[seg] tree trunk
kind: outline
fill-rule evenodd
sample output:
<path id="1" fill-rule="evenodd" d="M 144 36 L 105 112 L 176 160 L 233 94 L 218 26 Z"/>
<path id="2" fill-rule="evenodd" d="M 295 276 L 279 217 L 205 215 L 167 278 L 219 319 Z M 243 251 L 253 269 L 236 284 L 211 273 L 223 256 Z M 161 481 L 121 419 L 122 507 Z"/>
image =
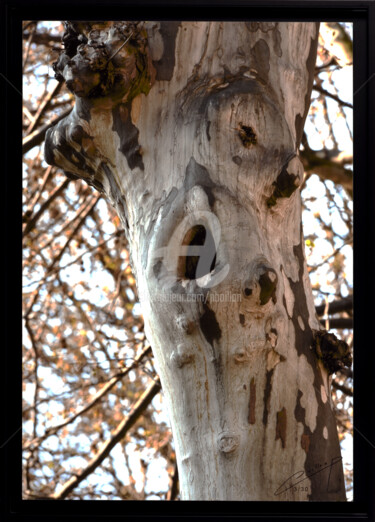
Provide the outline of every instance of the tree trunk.
<path id="1" fill-rule="evenodd" d="M 322 328 L 316 316 L 305 259 L 301 220 L 300 185 L 304 171 L 297 152 L 309 106 L 319 28 L 316 23 L 198 22 L 104 23 L 69 23 L 64 37 L 65 49 L 54 69 L 76 95 L 76 104 L 71 114 L 46 133 L 46 160 L 101 190 L 116 208 L 128 238 L 148 338 L 151 342 L 168 407 L 176 449 L 182 500 L 346 500 L 339 444 L 330 395 L 330 372 L 317 355 L 315 332 Z"/>

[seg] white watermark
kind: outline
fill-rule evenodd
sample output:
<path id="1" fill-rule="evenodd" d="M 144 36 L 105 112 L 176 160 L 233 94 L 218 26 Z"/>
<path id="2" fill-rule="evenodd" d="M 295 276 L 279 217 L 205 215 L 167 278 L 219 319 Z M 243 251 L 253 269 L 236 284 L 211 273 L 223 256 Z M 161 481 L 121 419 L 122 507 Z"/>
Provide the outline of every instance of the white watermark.
<path id="1" fill-rule="evenodd" d="M 159 292 L 153 295 L 141 292 L 139 296 L 141 302 L 145 302 L 146 300 L 159 303 L 193 303 L 198 302 L 207 304 L 212 303 L 218 303 L 229 302 L 236 303 L 242 301 L 242 294 L 226 291 L 228 292 L 222 292 L 192 293 L 187 293 Z"/>
<path id="2" fill-rule="evenodd" d="M 185 258 L 185 263 L 188 257 L 194 257 L 196 264 L 194 267 L 195 275 L 189 279 L 194 279 L 198 287 L 207 289 L 215 287 L 225 279 L 229 272 L 229 264 L 226 264 L 219 269 L 214 267 L 211 271 L 211 266 L 216 258 L 221 238 L 221 228 L 220 223 L 216 215 L 209 211 L 200 210 L 189 213 L 175 228 L 169 240 L 167 245 L 159 248 L 153 253 L 153 260 L 159 259 L 162 263 L 163 269 L 163 273 L 161 277 L 162 288 L 171 290 L 174 285 L 181 279 L 181 274 L 178 273 L 179 262 L 180 258 Z M 188 232 L 199 226 L 204 228 L 206 232 L 203 244 L 182 244 Z M 187 300 L 187 295 L 176 294 L 178 298 Z"/>

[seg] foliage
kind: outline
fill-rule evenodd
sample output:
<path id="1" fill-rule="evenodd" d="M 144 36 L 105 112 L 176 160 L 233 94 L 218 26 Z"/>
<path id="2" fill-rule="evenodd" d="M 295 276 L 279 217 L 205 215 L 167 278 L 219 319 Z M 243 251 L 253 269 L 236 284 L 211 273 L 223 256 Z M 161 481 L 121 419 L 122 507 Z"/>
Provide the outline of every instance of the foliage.
<path id="1" fill-rule="evenodd" d="M 143 331 L 143 319 L 130 266 L 126 240 L 115 212 L 96 191 L 82 182 L 69 179 L 43 160 L 43 141 L 46 127 L 72 110 L 74 99 L 65 86 L 54 79 L 52 64 L 58 57 L 63 26 L 57 22 L 29 21 L 23 26 L 24 117 L 23 218 L 24 288 L 23 311 L 24 336 L 23 357 L 23 459 L 23 498 L 116 499 L 178 499 L 176 488 L 178 478 L 172 439 L 152 355 Z M 352 210 L 351 93 L 342 92 L 342 73 L 351 69 L 351 24 L 323 24 L 321 34 L 312 103 L 301 152 L 305 168 L 303 191 L 305 241 L 311 280 L 318 312 L 327 328 L 336 328 L 335 333 L 352 347 L 352 287 L 351 264 L 353 234 L 352 227 Z M 341 440 L 351 443 L 352 417 L 352 371 L 340 371 L 333 375 L 333 397 Z M 348 491 L 353 487 L 350 466 L 346 471 Z M 328 303 L 341 302 L 338 312 L 329 311 Z M 118 427 L 127 422 L 119 441 L 115 438 Z M 106 453 L 111 440 L 114 447 Z M 72 490 L 65 488 L 73 480 Z"/>

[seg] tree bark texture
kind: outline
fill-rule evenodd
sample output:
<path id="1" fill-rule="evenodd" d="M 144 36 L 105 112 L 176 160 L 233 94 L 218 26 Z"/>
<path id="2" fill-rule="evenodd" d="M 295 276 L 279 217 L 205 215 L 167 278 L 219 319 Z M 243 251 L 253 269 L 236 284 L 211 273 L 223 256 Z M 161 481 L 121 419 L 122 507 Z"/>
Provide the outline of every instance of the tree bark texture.
<path id="1" fill-rule="evenodd" d="M 317 47 L 318 25 L 314 23 L 223 22 L 107 22 L 103 23 L 68 23 L 64 39 L 65 49 L 55 66 L 56 73 L 77 96 L 72 113 L 46 132 L 46 161 L 62 168 L 70 176 L 82 178 L 102 192 L 116 208 L 128 238 L 148 338 L 153 348 L 171 422 L 176 448 L 182 500 L 346 500 L 337 430 L 330 397 L 330 370 L 325 367 L 321 352 L 314 349 L 316 332 L 322 329 L 315 311 L 305 259 L 301 220 L 300 184 L 304 173 L 298 150 L 309 105 Z"/>

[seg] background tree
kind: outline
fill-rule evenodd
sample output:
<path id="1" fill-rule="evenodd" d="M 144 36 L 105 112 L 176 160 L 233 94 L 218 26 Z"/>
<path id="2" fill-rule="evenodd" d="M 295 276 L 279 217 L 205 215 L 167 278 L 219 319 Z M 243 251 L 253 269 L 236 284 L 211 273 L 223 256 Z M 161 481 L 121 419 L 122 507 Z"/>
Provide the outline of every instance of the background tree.
<path id="1" fill-rule="evenodd" d="M 53 71 L 45 65 L 56 60 L 62 28 L 56 23 L 54 29 L 41 22 L 27 22 L 24 28 L 25 53 L 24 58 L 25 90 L 24 112 L 25 192 L 24 207 L 25 283 L 24 318 L 26 331 L 24 371 L 25 405 L 25 447 L 24 486 L 25 497 L 86 498 L 175 498 L 177 477 L 174 450 L 166 420 L 161 411 L 162 395 L 153 398 L 159 387 L 150 349 L 147 349 L 134 281 L 128 266 L 127 242 L 119 231 L 119 221 L 112 209 L 90 188 L 78 181 L 71 182 L 44 163 L 40 148 L 46 129 L 52 121 L 65 116 L 71 109 L 72 97 L 63 85 L 53 80 Z M 315 214 L 315 226 L 306 238 L 311 263 L 310 272 L 321 315 L 340 331 L 342 337 L 351 343 L 351 282 L 343 254 L 350 255 L 352 237 L 351 220 L 351 154 L 344 154 L 337 131 L 336 117 L 341 114 L 341 122 L 350 118 L 350 100 L 344 102 L 334 90 L 335 74 L 345 66 L 341 57 L 332 56 L 334 45 L 323 40 L 322 35 L 311 112 L 311 124 L 326 130 L 320 145 L 307 125 L 302 154 L 306 173 L 304 183 L 306 215 Z M 341 435 L 350 430 L 351 371 L 336 372 L 333 384 Z M 321 197 L 327 201 L 326 211 L 316 214 L 316 199 L 309 182 L 317 183 L 315 173 L 320 177 Z M 153 468 L 157 461 L 171 479 L 155 483 Z M 327 28 L 326 40 L 336 30 L 349 31 L 350 27 L 342 25 Z M 340 302 L 340 306 L 326 306 L 333 297 Z M 325 245 L 326 253 L 320 254 L 319 243 Z M 72 269 L 81 262 L 81 271 Z M 112 228 L 108 223 L 108 213 L 112 220 Z M 326 125 L 321 127 L 322 114 Z"/>

